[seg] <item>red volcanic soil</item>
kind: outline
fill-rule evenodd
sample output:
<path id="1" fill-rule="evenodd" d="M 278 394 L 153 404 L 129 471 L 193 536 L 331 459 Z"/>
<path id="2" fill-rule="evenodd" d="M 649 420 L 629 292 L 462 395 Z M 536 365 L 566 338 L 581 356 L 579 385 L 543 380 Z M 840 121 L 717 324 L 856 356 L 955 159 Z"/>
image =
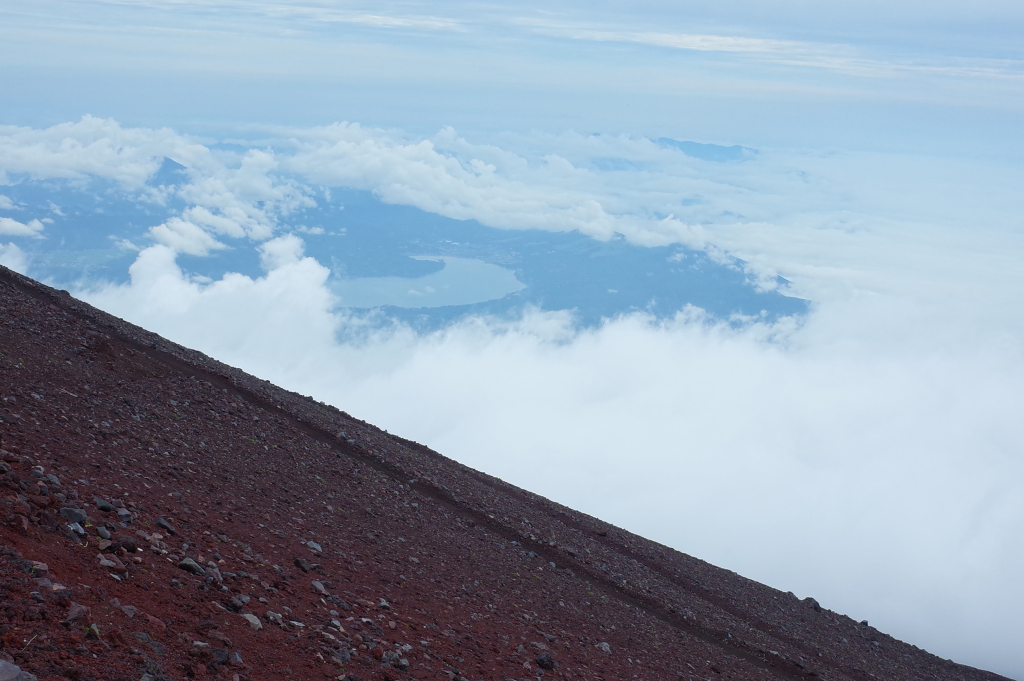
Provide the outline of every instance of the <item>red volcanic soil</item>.
<path id="1" fill-rule="evenodd" d="M 68 296 L 0 267 L 0 658 L 0 679 L 17 678 L 73 681 L 204 678 L 390 680 L 678 679 L 991 680 L 1003 677 L 946 661 L 805 599 L 764 586 L 487 476 L 309 398 L 286 391 L 90 307 Z"/>

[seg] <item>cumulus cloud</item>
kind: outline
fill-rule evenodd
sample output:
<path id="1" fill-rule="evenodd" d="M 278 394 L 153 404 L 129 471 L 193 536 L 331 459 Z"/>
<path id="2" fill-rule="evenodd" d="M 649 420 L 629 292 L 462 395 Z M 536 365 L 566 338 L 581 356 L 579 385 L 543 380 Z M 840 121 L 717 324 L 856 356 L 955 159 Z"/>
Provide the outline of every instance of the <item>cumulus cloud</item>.
<path id="1" fill-rule="evenodd" d="M 241 157 L 237 168 L 221 167 L 198 177 L 179 191 L 180 198 L 193 205 L 185 211 L 184 218 L 204 226 L 217 233 L 236 238 L 246 237 L 256 240 L 269 239 L 276 228 L 278 216 L 289 214 L 298 209 L 317 205 L 306 190 L 293 181 L 274 176 L 279 162 L 273 153 L 259 150 L 250 150 Z"/>
<path id="2" fill-rule="evenodd" d="M 261 263 L 266 271 L 270 272 L 281 269 L 299 262 L 302 258 L 304 250 L 304 243 L 299 237 L 289 234 L 274 239 L 263 244 L 260 248 Z"/>
<path id="3" fill-rule="evenodd" d="M 432 140 L 407 142 L 391 139 L 381 131 L 366 129 L 359 125 L 343 123 L 302 132 L 293 155 L 282 161 L 282 168 L 300 174 L 314 182 L 331 186 L 344 186 L 371 190 L 387 202 L 406 204 L 457 219 L 476 219 L 492 227 L 521 229 L 530 228 L 564 231 L 576 230 L 604 240 L 614 235 L 616 222 L 593 196 L 570 190 L 559 179 L 587 171 L 577 169 L 564 159 L 554 155 L 547 157 L 531 183 L 522 178 L 496 173 L 496 167 L 477 158 L 459 159 L 441 152 Z M 439 134 L 441 139 L 456 139 L 455 131 L 448 129 Z M 557 184 L 546 186 L 539 181 L 545 176 Z M 525 159 L 517 160 L 525 167 Z"/>
<path id="4" fill-rule="evenodd" d="M 202 255 L 226 247 L 216 236 L 261 241 L 272 238 L 281 218 L 299 209 L 316 205 L 306 188 L 275 173 L 277 161 L 273 153 L 254 149 L 236 156 L 215 153 L 207 146 L 169 129 L 122 128 L 116 121 L 85 116 L 79 122 L 60 124 L 42 130 L 0 125 L 0 176 L 26 176 L 32 179 L 61 179 L 82 183 L 94 177 L 114 181 L 141 200 L 164 206 L 171 195 L 187 203 L 181 214 L 149 229 L 152 239 L 185 254 Z M 144 185 L 171 156 L 186 166 L 189 180 L 179 186 L 154 189 Z M 26 235 L 40 223 L 37 219 L 25 226 L 9 218 L 0 218 L 0 234 Z M 7 196 L 0 197 L 0 207 L 16 207 Z M 55 215 L 65 215 L 51 200 L 48 207 Z"/>
<path id="5" fill-rule="evenodd" d="M 10 197 L 0 194 L 0 209 L 11 210 L 15 210 L 20 208 L 16 205 Z"/>
<path id="6" fill-rule="evenodd" d="M 267 357 L 276 355 L 282 366 L 302 367 L 302 371 L 311 371 L 323 357 L 323 350 L 333 346 L 338 322 L 330 312 L 336 301 L 325 285 L 329 271 L 311 258 L 301 256 L 301 241 L 287 236 L 264 244 L 265 263 L 269 270 L 264 277 L 255 279 L 232 273 L 210 283 L 201 283 L 183 274 L 175 261 L 176 251 L 161 244 L 144 249 L 129 270 L 130 282 L 127 286 L 105 286 L 81 293 L 84 298 L 109 310 L 131 310 L 135 321 L 149 328 L 167 330 L 164 320 L 171 319 L 186 323 L 191 330 L 185 334 L 192 340 L 194 331 L 204 326 L 218 339 L 213 343 L 218 352 L 230 347 L 243 353 Z M 229 361 L 238 360 L 234 350 Z M 298 347 L 306 348 L 303 352 L 293 352 Z"/>
<path id="7" fill-rule="evenodd" d="M 0 264 L 20 273 L 24 274 L 27 272 L 28 262 L 26 255 L 16 244 L 12 243 L 4 244 L 0 243 Z"/>
<path id="8" fill-rule="evenodd" d="M 224 244 L 218 241 L 200 227 L 194 223 L 174 217 L 161 224 L 150 228 L 149 235 L 156 241 L 178 252 L 199 256 L 206 256 L 213 250 L 227 248 Z"/>
<path id="9" fill-rule="evenodd" d="M 26 223 L 22 223 L 7 217 L 0 217 L 0 235 L 39 237 L 45 226 L 39 219 L 33 219 Z"/>
<path id="10" fill-rule="evenodd" d="M 79 180 L 94 176 L 114 180 L 128 187 L 139 188 L 160 166 L 163 157 L 170 155 L 201 167 L 209 164 L 210 154 L 207 148 L 169 129 L 122 128 L 116 121 L 87 116 L 76 122 L 62 123 L 43 130 L 16 126 L 0 126 L 0 173 L 13 176 L 25 175 L 32 178 L 59 178 Z"/>

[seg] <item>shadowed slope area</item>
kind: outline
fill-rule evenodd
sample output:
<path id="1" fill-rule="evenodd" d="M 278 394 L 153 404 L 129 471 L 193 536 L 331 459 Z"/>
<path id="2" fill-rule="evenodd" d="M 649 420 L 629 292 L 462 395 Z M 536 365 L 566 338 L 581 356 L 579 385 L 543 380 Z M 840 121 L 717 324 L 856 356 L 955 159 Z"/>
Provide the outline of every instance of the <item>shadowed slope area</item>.
<path id="1" fill-rule="evenodd" d="M 0 428 L 3 465 L 0 477 L 0 655 L 40 679 L 238 678 L 243 679 L 587 679 L 997 679 L 1001 677 L 943 660 L 848 618 L 637 536 L 502 482 L 301 395 L 295 395 L 125 322 L 0 267 Z"/>

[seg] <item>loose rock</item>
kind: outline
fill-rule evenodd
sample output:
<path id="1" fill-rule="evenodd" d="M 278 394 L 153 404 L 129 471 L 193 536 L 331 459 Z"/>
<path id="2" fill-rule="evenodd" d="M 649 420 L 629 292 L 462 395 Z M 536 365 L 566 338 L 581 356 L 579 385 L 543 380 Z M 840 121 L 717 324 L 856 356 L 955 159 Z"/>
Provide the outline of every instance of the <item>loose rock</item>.
<path id="1" fill-rule="evenodd" d="M 256 616 L 249 613 L 245 613 L 240 616 L 247 621 L 253 629 L 259 631 L 264 627 L 260 621 Z"/>
<path id="2" fill-rule="evenodd" d="M 186 558 L 178 563 L 178 567 L 195 575 L 200 576 L 205 576 L 206 572 L 203 567 L 190 558 Z"/>
<path id="3" fill-rule="evenodd" d="M 22 670 L 18 666 L 4 660 L 0 660 L 0 681 L 36 681 L 36 676 Z"/>
<path id="4" fill-rule="evenodd" d="M 94 497 L 94 502 L 98 510 L 104 512 L 114 512 L 115 508 L 110 502 L 98 497 Z"/>
<path id="5" fill-rule="evenodd" d="M 536 664 L 543 669 L 548 670 L 552 670 L 557 666 L 553 658 L 550 653 L 544 652 L 535 659 Z"/>
<path id="6" fill-rule="evenodd" d="M 59 515 L 67 520 L 69 524 L 78 524 L 80 525 L 87 520 L 87 515 L 83 510 L 70 507 L 64 507 L 59 510 Z"/>
<path id="7" fill-rule="evenodd" d="M 70 607 L 66 616 L 62 623 L 67 627 L 69 627 L 83 616 L 89 612 L 89 607 L 73 602 Z"/>

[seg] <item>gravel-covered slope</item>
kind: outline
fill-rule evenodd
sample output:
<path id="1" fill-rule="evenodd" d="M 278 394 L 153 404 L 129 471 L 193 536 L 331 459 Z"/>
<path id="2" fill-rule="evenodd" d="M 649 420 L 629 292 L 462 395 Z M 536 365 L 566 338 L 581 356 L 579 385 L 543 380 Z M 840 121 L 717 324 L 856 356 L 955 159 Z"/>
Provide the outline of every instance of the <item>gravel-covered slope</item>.
<path id="1" fill-rule="evenodd" d="M 7 674 L 71 680 L 216 677 L 226 679 L 573 679 L 999 679 L 996 675 L 948 662 L 820 606 L 738 576 L 502 482 L 306 397 L 291 393 L 92 308 L 64 294 L 0 267 L 0 627 L 0 680 Z"/>

